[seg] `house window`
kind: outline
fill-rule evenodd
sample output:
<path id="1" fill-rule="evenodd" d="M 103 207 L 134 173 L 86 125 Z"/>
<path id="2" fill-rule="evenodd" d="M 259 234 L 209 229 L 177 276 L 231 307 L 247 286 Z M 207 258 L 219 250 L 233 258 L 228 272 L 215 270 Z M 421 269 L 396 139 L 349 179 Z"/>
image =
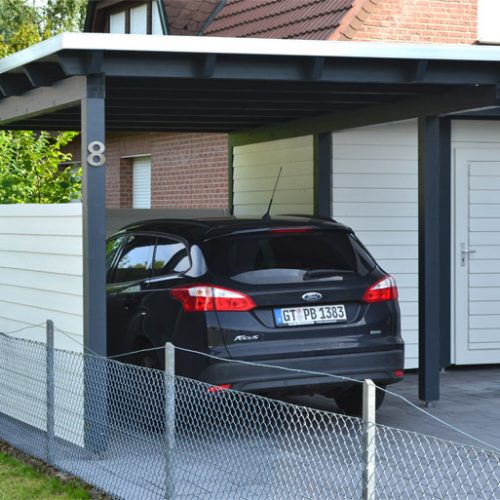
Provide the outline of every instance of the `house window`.
<path id="1" fill-rule="evenodd" d="M 124 11 L 114 13 L 109 16 L 109 33 L 126 33 L 126 18 L 125 11 Z"/>
<path id="2" fill-rule="evenodd" d="M 148 34 L 148 8 L 147 4 L 144 4 L 130 9 L 130 33 L 135 34 Z"/>
<path id="3" fill-rule="evenodd" d="M 478 41 L 481 43 L 500 43 L 500 26 L 499 22 L 500 18 L 500 2 L 497 0 L 479 0 L 478 5 Z"/>
<path id="4" fill-rule="evenodd" d="M 161 21 L 159 8 L 157 3 L 155 2 L 152 6 L 152 34 L 155 35 L 162 35 L 164 34 L 162 25 Z"/>
<path id="5" fill-rule="evenodd" d="M 132 180 L 133 184 L 132 188 L 132 208 L 151 208 L 151 159 L 148 155 L 143 157 L 138 157 L 133 159 L 132 172 Z"/>
<path id="6" fill-rule="evenodd" d="M 150 34 L 156 34 L 160 35 L 164 34 L 157 0 L 150 0 L 146 2 L 125 2 L 126 7 L 119 10 L 115 10 L 111 11 L 108 17 L 109 33 Z"/>

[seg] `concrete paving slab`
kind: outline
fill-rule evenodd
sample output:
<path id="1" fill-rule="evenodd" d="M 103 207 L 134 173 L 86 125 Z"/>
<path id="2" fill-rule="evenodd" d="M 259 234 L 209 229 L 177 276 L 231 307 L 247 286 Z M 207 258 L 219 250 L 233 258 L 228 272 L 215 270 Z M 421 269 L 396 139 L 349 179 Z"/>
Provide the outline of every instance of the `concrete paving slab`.
<path id="1" fill-rule="evenodd" d="M 500 450 L 500 366 L 455 368 L 445 371 L 440 375 L 441 397 L 433 407 L 425 408 L 423 402 L 418 399 L 418 374 L 414 372 L 407 373 L 403 381 L 388 387 L 393 392 L 406 398 L 414 404 L 459 429 Z M 438 422 L 396 397 L 387 394 L 384 403 L 377 413 L 377 423 L 388 426 L 429 435 L 457 442 L 483 447 L 485 446 Z M 334 401 L 320 396 L 291 399 L 291 401 L 329 411 L 340 412 Z"/>

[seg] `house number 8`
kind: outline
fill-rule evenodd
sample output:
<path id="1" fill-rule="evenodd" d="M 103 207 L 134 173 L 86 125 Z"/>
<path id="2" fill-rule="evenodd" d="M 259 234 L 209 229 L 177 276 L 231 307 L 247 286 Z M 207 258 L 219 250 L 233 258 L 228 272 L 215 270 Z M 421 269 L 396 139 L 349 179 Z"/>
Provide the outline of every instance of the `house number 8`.
<path id="1" fill-rule="evenodd" d="M 87 157 L 87 163 L 94 167 L 99 167 L 105 165 L 106 158 L 104 154 L 105 150 L 105 146 L 102 142 L 98 141 L 94 141 L 88 144 L 88 149 L 89 154 Z"/>

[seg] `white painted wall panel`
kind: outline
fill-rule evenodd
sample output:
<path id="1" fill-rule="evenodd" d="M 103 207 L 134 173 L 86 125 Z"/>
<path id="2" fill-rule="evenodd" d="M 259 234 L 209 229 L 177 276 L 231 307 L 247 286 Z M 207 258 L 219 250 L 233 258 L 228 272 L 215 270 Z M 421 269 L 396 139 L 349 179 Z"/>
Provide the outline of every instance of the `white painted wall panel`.
<path id="1" fill-rule="evenodd" d="M 254 215 L 261 216 L 266 212 L 281 165 L 283 168 L 270 214 L 300 213 L 305 214 L 312 214 L 314 209 L 313 142 L 312 135 L 300 138 L 281 140 L 235 147 L 233 161 L 233 194 L 234 214 L 239 215 Z"/>
<path id="2" fill-rule="evenodd" d="M 452 123 L 452 141 L 454 147 L 464 147 L 477 148 L 478 143 L 481 143 L 481 148 L 492 149 L 497 149 L 499 141 L 499 127 L 498 123 L 492 121 L 478 120 L 454 120 Z"/>
<path id="3" fill-rule="evenodd" d="M 383 268 L 396 278 L 400 292 L 400 301 L 402 316 L 402 331 L 406 346 L 406 368 L 413 368 L 418 366 L 418 276 L 417 161 L 417 129 L 416 120 L 350 130 L 333 134 L 332 216 L 353 228 Z"/>
<path id="4" fill-rule="evenodd" d="M 371 202 L 382 203 L 380 202 L 393 203 L 401 202 L 408 203 L 417 203 L 418 199 L 418 192 L 417 188 L 413 189 L 396 189 L 380 188 L 376 190 L 369 188 L 363 188 L 356 186 L 337 188 L 334 183 L 333 190 L 333 199 L 336 202 Z"/>
<path id="5" fill-rule="evenodd" d="M 55 332 L 55 347 L 59 349 L 82 352 L 83 336 L 82 221 L 82 206 L 78 203 L 59 205 L 14 205 L 0 206 L 0 332 L 8 332 L 44 323 L 49 319 L 54 321 L 55 326 L 67 333 Z M 45 341 L 45 326 L 37 326 L 12 335 L 40 343 L 20 351 L 20 344 L 13 344 L 3 350 L 0 370 L 6 370 L 8 383 L 0 392 L 0 411 L 44 430 L 46 424 L 44 411 L 33 412 L 28 405 L 34 403 L 39 410 L 43 410 L 45 401 L 45 360 L 43 345 Z M 56 432 L 58 436 L 81 444 L 83 437 L 83 371 L 81 363 L 70 366 L 62 364 L 60 358 L 56 355 Z M 67 416 L 71 408 L 73 429 L 68 429 Z M 70 380 L 67 375 L 68 368 L 74 370 Z M 79 426 L 78 413 L 82 417 Z"/>

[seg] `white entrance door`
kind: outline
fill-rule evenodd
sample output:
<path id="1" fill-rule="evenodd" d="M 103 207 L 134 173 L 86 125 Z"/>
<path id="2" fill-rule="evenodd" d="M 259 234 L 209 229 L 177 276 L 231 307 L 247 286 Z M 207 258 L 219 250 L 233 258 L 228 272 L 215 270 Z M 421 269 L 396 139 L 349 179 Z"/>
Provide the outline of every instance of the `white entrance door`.
<path id="1" fill-rule="evenodd" d="M 454 266 L 455 270 L 454 296 L 455 322 L 455 364 L 466 364 L 500 363 L 500 149 L 456 149 L 454 166 L 455 196 Z"/>

